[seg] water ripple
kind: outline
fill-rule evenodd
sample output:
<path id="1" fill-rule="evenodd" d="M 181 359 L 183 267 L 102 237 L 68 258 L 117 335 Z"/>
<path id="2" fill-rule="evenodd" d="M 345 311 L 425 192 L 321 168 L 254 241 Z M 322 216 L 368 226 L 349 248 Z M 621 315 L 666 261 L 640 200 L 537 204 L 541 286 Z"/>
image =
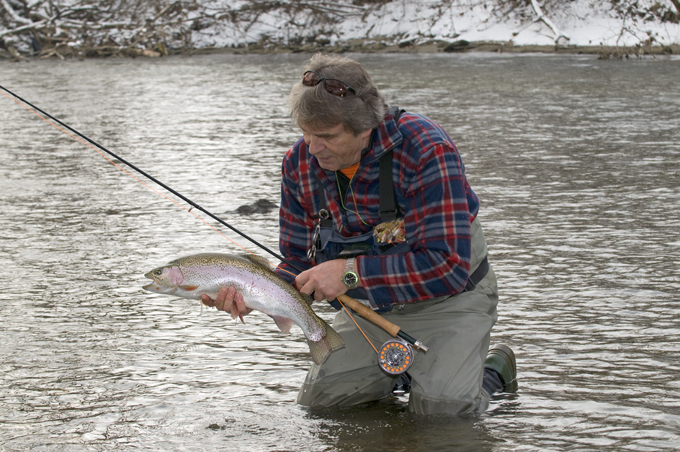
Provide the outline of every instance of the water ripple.
<path id="1" fill-rule="evenodd" d="M 675 450 L 680 448 L 680 365 L 679 257 L 680 249 L 680 102 L 677 60 L 601 61 L 585 56 L 481 55 L 355 55 L 367 66 L 392 105 L 427 114 L 445 126 L 461 150 L 469 180 L 483 203 L 480 213 L 502 296 L 492 341 L 510 343 L 518 356 L 519 393 L 495 397 L 487 414 L 474 418 L 418 417 L 408 414 L 404 397 L 344 410 L 315 413 L 293 403 L 309 363 L 308 349 L 299 328 L 284 336 L 266 315 L 248 315 L 246 326 L 191 302 L 143 293 L 144 273 L 172 257 L 202 251 L 239 249 L 173 204 L 131 180 L 91 150 L 60 133 L 6 99 L 0 100 L 0 153 L 5 163 L 0 170 L 0 325 L 0 438 L 6 450 L 217 450 L 409 450 Z M 237 207 L 261 199 L 278 200 L 281 155 L 299 136 L 287 117 L 284 99 L 298 78 L 303 55 L 238 56 L 222 55 L 152 60 L 49 61 L 0 65 L 2 83 L 271 247 L 277 248 L 277 212 L 246 217 L 233 213 Z M 332 320 L 334 310 L 319 306 L 320 316 Z M 248 243 L 224 230 L 239 245 Z"/>

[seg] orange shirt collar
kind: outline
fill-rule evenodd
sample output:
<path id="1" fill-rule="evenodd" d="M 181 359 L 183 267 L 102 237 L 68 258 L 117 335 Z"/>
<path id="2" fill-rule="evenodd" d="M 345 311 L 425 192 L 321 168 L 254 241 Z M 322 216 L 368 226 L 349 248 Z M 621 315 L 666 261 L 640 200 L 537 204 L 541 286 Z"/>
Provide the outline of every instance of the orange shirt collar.
<path id="1" fill-rule="evenodd" d="M 345 175 L 348 179 L 352 180 L 352 179 L 356 172 L 359 166 L 360 162 L 357 162 L 356 164 L 350 167 L 343 169 L 340 170 L 341 173 Z"/>

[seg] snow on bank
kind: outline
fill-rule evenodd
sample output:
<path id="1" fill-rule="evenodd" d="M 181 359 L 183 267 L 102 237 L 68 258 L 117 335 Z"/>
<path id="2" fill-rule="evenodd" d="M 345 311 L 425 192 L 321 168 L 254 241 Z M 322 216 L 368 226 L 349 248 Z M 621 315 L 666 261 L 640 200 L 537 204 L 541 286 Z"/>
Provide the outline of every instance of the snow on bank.
<path id="1" fill-rule="evenodd" d="M 115 8 L 108 2 L 89 0 L 0 0 L 0 57 L 19 59 L 26 55 L 45 57 L 53 56 L 158 56 L 204 49 L 242 47 L 255 51 L 283 49 L 290 51 L 314 51 L 329 45 L 335 50 L 392 50 L 394 46 L 405 47 L 438 41 L 438 50 L 464 50 L 469 48 L 465 43 L 496 43 L 485 48 L 492 50 L 507 46 L 573 46 L 572 50 L 590 46 L 629 47 L 624 53 L 674 52 L 680 44 L 680 0 L 117 0 Z"/>
<path id="2" fill-rule="evenodd" d="M 484 42 L 501 42 L 517 46 L 538 45 L 614 46 L 665 45 L 680 44 L 680 24 L 642 15 L 639 11 L 655 11 L 660 8 L 680 14 L 670 0 L 637 0 L 638 13 L 617 13 L 608 1 L 578 0 L 563 2 L 546 13 L 538 0 L 527 1 L 522 10 L 514 10 L 505 15 L 499 14 L 497 1 L 471 0 L 436 1 L 432 0 L 395 0 L 381 5 L 357 6 L 350 0 L 341 0 L 333 3 L 321 1 L 308 2 L 312 12 L 322 10 L 334 21 L 321 20 L 308 9 L 281 8 L 264 11 L 240 21 L 215 23 L 192 33 L 192 43 L 196 48 L 237 46 L 255 42 L 268 42 L 277 44 L 302 43 L 322 40 L 332 45 L 353 40 L 399 42 L 413 40 L 415 44 L 429 40 Z M 213 9 L 238 8 L 238 0 L 211 0 Z"/>

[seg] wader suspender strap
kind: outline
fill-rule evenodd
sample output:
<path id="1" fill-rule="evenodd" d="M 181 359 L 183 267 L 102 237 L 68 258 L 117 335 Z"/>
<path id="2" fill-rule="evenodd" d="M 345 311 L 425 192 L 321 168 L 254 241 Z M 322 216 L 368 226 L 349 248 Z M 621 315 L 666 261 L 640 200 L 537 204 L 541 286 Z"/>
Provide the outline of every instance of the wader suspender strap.
<path id="1" fill-rule="evenodd" d="M 380 209 L 379 214 L 382 223 L 393 221 L 398 217 L 398 211 L 395 200 L 392 172 L 392 152 L 391 150 L 380 158 L 379 183 Z M 395 106 L 388 108 L 388 112 L 392 115 L 398 128 L 399 118 L 404 111 Z"/>

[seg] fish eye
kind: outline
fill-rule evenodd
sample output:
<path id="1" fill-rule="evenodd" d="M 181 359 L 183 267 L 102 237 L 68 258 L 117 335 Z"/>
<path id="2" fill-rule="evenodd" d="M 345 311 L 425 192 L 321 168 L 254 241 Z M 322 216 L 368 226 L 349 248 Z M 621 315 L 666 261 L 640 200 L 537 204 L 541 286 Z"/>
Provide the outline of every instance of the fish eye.
<path id="1" fill-rule="evenodd" d="M 155 276 L 160 276 L 162 275 L 162 271 L 161 269 L 157 269 L 153 271 L 152 270 L 152 274 Z"/>

